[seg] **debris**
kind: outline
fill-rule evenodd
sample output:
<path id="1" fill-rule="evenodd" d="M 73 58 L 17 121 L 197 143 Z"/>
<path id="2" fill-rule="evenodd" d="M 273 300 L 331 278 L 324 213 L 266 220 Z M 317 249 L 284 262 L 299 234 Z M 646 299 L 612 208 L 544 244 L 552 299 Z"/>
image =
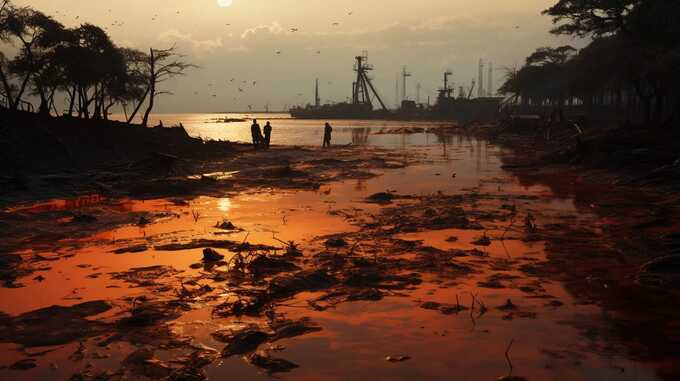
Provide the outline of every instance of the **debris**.
<path id="1" fill-rule="evenodd" d="M 248 361 L 253 365 L 261 369 L 265 370 L 268 374 L 287 372 L 299 367 L 298 365 L 284 359 L 273 358 L 268 356 L 264 356 L 257 353 L 254 353 L 248 357 Z"/>
<path id="2" fill-rule="evenodd" d="M 491 239 L 485 234 L 471 243 L 478 246 L 490 246 L 491 244 Z"/>
<path id="3" fill-rule="evenodd" d="M 9 369 L 16 370 L 27 370 L 37 367 L 35 359 L 30 358 L 26 358 L 18 361 L 11 365 Z"/>
<path id="4" fill-rule="evenodd" d="M 54 306 L 25 313 L 15 317 L 8 317 L 0 323 L 0 341 L 20 344 L 26 347 L 36 347 L 62 345 L 84 338 L 97 336 L 108 330 L 108 324 L 90 320 L 86 318 L 110 311 L 111 305 L 104 301 L 91 301 L 68 307 Z"/>
<path id="5" fill-rule="evenodd" d="M 215 229 L 216 228 L 228 231 L 239 231 L 242 229 L 237 228 L 233 223 L 225 219 L 221 222 L 219 222 L 215 225 Z"/>
<path id="6" fill-rule="evenodd" d="M 508 298 L 505 304 L 498 307 L 497 308 L 498 310 L 505 311 L 513 311 L 518 309 L 518 307 L 512 303 L 513 302 L 509 299 Z"/>
<path id="7" fill-rule="evenodd" d="M 255 351 L 258 347 L 269 339 L 269 335 L 261 331 L 249 329 L 242 331 L 235 334 L 231 337 L 229 342 L 223 350 L 221 355 L 224 357 L 229 357 L 233 355 L 237 355 L 244 354 Z"/>
<path id="8" fill-rule="evenodd" d="M 275 341 L 287 338 L 291 338 L 304 335 L 310 333 L 321 331 L 323 329 L 307 318 L 302 318 L 302 319 L 295 321 L 288 320 L 276 322 L 272 325 L 272 329 L 276 332 L 271 336 L 271 341 Z"/>
<path id="9" fill-rule="evenodd" d="M 277 274 L 283 272 L 293 271 L 301 269 L 297 265 L 283 258 L 264 255 L 258 255 L 247 264 L 247 270 L 257 277 Z"/>
<path id="10" fill-rule="evenodd" d="M 224 255 L 219 254 L 217 251 L 211 248 L 207 248 L 203 250 L 203 261 L 206 262 L 218 262 L 224 259 Z"/>
<path id="11" fill-rule="evenodd" d="M 339 248 L 348 246 L 347 242 L 342 238 L 329 238 L 324 244 L 328 247 L 335 248 Z"/>
<path id="12" fill-rule="evenodd" d="M 93 223 L 97 221 L 97 218 L 93 216 L 85 214 L 78 214 L 73 217 L 70 222 L 73 224 L 88 224 Z"/>
<path id="13" fill-rule="evenodd" d="M 386 356 L 385 360 L 389 362 L 395 363 L 398 362 L 403 362 L 411 359 L 411 357 L 402 355 L 396 355 L 392 356 Z"/>
<path id="14" fill-rule="evenodd" d="M 128 247 L 120 248 L 113 251 L 113 253 L 120 255 L 120 254 L 133 253 L 138 253 L 143 252 L 148 250 L 148 246 L 144 244 L 138 244 L 140 245 L 136 245 Z"/>

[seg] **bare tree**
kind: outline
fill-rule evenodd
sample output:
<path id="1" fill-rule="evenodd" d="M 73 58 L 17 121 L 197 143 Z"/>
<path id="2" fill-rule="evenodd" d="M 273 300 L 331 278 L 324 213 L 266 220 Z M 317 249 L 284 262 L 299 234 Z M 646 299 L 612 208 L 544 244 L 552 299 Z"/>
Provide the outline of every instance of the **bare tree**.
<path id="1" fill-rule="evenodd" d="M 148 103 L 142 119 L 142 125 L 147 127 L 149 116 L 155 105 L 155 98 L 161 95 L 169 95 L 173 93 L 159 90 L 159 85 L 164 82 L 174 77 L 184 75 L 186 70 L 198 66 L 182 61 L 183 56 L 177 53 L 175 46 L 166 49 L 158 49 L 150 48 L 145 69 L 148 83 L 147 88 L 134 110 L 128 119 L 128 124 L 132 121 L 139 111 L 143 103 L 148 99 Z"/>

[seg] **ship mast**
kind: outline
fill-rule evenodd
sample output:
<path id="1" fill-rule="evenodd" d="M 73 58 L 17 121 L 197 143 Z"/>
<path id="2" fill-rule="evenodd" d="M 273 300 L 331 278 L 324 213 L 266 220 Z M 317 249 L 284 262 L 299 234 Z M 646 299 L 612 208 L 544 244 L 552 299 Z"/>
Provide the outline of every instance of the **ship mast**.
<path id="1" fill-rule="evenodd" d="M 360 105 L 368 109 L 373 109 L 373 102 L 371 97 L 374 96 L 378 101 L 383 110 L 387 111 L 386 107 L 373 85 L 367 73 L 373 69 L 373 66 L 367 63 L 367 55 L 364 51 L 363 55 L 355 57 L 356 61 L 354 70 L 357 72 L 357 77 L 353 89 L 353 105 Z"/>

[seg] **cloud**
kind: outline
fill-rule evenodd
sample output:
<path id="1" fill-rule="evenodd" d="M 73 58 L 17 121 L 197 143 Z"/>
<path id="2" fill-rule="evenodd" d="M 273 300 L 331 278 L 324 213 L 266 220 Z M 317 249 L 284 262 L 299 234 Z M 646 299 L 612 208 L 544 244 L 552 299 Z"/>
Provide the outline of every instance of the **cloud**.
<path id="1" fill-rule="evenodd" d="M 171 29 L 163 32 L 159 35 L 158 39 L 163 42 L 181 44 L 179 43 L 187 44 L 195 50 L 199 52 L 210 52 L 223 47 L 223 43 L 222 38 L 201 40 L 193 38 L 192 34 L 188 33 L 183 33 L 176 29 Z"/>

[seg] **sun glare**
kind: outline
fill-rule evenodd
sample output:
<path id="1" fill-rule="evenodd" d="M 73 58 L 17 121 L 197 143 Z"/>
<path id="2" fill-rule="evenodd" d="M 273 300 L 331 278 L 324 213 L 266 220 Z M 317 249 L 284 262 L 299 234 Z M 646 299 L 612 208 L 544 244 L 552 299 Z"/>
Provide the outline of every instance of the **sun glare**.
<path id="1" fill-rule="evenodd" d="M 233 0 L 217 0 L 217 4 L 221 7 L 229 7 L 233 4 Z"/>

